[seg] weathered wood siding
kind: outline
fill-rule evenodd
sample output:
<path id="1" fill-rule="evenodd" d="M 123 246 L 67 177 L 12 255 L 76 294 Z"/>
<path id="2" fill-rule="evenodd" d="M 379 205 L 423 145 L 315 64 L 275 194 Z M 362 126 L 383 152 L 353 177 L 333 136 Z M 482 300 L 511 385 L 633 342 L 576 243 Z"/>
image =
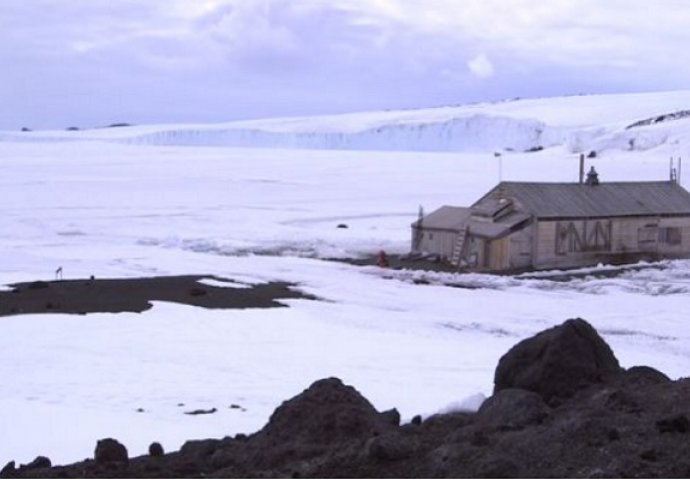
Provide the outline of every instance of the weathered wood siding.
<path id="1" fill-rule="evenodd" d="M 442 259 L 450 259 L 452 255 L 453 249 L 457 238 L 458 232 L 453 230 L 429 229 L 424 228 L 419 243 L 418 250 L 427 253 L 435 253 L 440 255 Z M 417 228 L 412 228 L 412 243 L 414 246 L 417 233 Z"/>
<path id="2" fill-rule="evenodd" d="M 488 257 L 485 265 L 488 270 L 503 270 L 509 268 L 510 252 L 510 243 L 507 237 L 493 240 L 488 243 Z"/>
<path id="3" fill-rule="evenodd" d="M 529 268 L 532 264 L 532 240 L 531 227 L 527 227 L 500 238 L 492 240 L 487 240 L 487 255 L 485 260 L 482 264 L 486 270 L 500 270 Z"/>
<path id="4" fill-rule="evenodd" d="M 486 240 L 480 237 L 469 234 L 465 241 L 467 242 L 463 259 L 463 265 L 472 269 L 482 269 L 485 261 L 485 250 Z"/>
<path id="5" fill-rule="evenodd" d="M 599 219 L 541 220 L 537 222 L 536 231 L 534 268 L 563 268 L 590 265 L 602 262 L 632 262 L 644 259 L 690 256 L 690 217 L 618 217 Z"/>

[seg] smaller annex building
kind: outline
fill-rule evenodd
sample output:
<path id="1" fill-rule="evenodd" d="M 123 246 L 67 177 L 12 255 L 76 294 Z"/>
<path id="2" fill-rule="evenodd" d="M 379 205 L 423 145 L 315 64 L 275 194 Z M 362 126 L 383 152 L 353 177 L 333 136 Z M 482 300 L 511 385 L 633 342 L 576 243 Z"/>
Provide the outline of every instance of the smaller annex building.
<path id="1" fill-rule="evenodd" d="M 602 263 L 628 263 L 644 260 L 690 257 L 690 193 L 674 181 L 600 183 L 593 168 L 584 183 L 501 182 L 469 207 L 444 206 L 412 223 L 412 251 L 435 255 L 461 270 L 498 271 L 580 267 Z"/>

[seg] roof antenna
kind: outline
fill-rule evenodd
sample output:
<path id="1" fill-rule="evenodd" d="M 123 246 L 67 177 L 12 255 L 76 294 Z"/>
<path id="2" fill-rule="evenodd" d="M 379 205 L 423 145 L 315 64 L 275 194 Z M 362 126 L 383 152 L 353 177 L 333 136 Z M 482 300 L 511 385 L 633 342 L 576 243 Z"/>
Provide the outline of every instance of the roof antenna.
<path id="1" fill-rule="evenodd" d="M 678 177 L 676 168 L 674 166 L 674 161 L 673 157 L 670 158 L 669 175 L 669 179 L 671 183 L 678 183 Z"/>
<path id="2" fill-rule="evenodd" d="M 494 152 L 494 157 L 498 159 L 498 183 L 502 183 L 502 156 L 501 152 Z"/>

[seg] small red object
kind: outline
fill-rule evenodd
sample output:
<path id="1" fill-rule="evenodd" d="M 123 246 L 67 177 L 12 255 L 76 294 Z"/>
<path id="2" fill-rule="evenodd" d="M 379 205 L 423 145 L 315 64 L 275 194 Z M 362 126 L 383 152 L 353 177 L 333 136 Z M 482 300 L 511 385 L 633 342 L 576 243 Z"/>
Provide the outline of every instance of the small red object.
<path id="1" fill-rule="evenodd" d="M 389 265 L 387 256 L 385 252 L 385 251 L 382 250 L 378 253 L 377 264 L 380 267 L 388 267 Z"/>

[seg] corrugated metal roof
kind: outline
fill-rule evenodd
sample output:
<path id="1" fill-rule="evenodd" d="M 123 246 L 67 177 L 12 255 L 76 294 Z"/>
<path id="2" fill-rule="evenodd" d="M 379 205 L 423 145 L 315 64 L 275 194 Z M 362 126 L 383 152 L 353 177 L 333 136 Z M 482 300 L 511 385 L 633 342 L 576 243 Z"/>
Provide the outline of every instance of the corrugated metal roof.
<path id="1" fill-rule="evenodd" d="M 524 211 L 540 218 L 559 217 L 598 217 L 652 215 L 675 215 L 690 214 L 690 193 L 679 185 L 668 181 L 657 182 L 605 182 L 592 186 L 584 184 L 571 183 L 502 182 L 472 206 L 477 205 L 499 190 L 507 197 L 514 198 L 524 207 Z"/>
<path id="2" fill-rule="evenodd" d="M 423 217 L 422 222 L 422 228 L 452 230 L 459 230 L 466 220 L 470 215 L 470 209 L 466 207 L 443 206 L 438 209 Z M 417 227 L 418 221 L 412 224 L 413 227 Z"/>

